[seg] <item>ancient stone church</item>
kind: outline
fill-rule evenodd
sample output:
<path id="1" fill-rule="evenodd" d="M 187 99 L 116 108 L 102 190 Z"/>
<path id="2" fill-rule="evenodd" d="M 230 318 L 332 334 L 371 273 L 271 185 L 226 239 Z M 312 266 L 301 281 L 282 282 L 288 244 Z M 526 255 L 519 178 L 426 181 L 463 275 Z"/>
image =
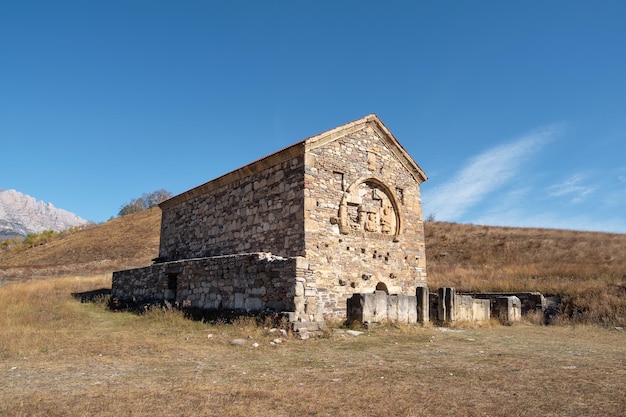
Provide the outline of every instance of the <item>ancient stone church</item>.
<path id="1" fill-rule="evenodd" d="M 162 215 L 159 256 L 149 267 L 114 272 L 113 296 L 121 300 L 150 301 L 167 300 L 183 306 L 222 310 L 269 311 L 288 313 L 292 321 L 316 322 L 331 319 L 346 319 L 346 301 L 355 293 L 372 293 L 377 290 L 392 295 L 415 297 L 417 291 L 426 287 L 426 265 L 423 221 L 420 198 L 420 185 L 427 176 L 377 116 L 372 114 L 302 141 L 174 197 L 160 204 Z"/>

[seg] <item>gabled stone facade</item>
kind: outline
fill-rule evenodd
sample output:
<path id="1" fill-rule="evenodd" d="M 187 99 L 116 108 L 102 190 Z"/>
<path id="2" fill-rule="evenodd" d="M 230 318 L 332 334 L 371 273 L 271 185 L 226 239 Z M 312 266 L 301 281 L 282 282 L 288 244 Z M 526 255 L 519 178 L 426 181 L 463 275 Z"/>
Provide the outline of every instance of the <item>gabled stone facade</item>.
<path id="1" fill-rule="evenodd" d="M 288 311 L 296 321 L 317 321 L 346 318 L 346 300 L 356 293 L 367 293 L 379 290 L 391 294 L 415 296 L 416 289 L 427 286 L 423 221 L 420 198 L 420 185 L 427 177 L 376 115 L 369 116 L 304 140 L 280 151 L 190 190 L 160 204 L 162 219 L 159 255 L 154 265 L 144 268 L 115 272 L 113 280 L 113 295 L 119 299 L 152 300 L 169 299 L 180 304 L 198 308 Z"/>

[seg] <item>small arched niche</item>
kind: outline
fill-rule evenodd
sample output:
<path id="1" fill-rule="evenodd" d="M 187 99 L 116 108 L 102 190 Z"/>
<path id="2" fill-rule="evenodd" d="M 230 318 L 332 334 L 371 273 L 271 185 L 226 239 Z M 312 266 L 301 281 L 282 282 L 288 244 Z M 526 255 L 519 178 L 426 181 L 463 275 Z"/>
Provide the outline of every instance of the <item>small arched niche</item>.
<path id="1" fill-rule="evenodd" d="M 388 296 L 389 294 L 388 288 L 386 284 L 382 282 L 379 282 L 376 286 L 375 291 L 384 291 Z"/>

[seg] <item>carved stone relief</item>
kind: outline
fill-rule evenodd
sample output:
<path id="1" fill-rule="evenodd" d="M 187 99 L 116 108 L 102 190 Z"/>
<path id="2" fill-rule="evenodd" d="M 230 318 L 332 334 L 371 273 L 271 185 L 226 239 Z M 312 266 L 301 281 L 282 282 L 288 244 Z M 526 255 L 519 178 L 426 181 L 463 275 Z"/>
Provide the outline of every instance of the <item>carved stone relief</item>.
<path id="1" fill-rule="evenodd" d="M 376 178 L 370 178 L 353 183 L 346 191 L 341 201 L 337 221 L 342 234 L 380 235 L 392 237 L 396 239 L 400 232 L 400 218 L 396 199 L 391 192 L 389 187 Z"/>

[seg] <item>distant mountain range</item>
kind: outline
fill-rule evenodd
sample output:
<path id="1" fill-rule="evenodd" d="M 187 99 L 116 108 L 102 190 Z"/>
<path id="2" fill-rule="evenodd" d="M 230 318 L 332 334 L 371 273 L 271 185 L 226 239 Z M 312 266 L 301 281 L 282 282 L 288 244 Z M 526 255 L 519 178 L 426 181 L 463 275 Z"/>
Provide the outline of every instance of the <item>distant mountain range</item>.
<path id="1" fill-rule="evenodd" d="M 76 226 L 88 224 L 89 222 L 68 211 L 54 207 L 51 203 L 46 203 L 42 201 L 38 201 L 34 198 L 28 195 L 23 194 L 15 190 L 0 190 L 0 241 L 12 238 L 16 236 L 22 238 L 26 236 L 30 233 L 40 233 L 46 230 L 61 231 Z"/>

